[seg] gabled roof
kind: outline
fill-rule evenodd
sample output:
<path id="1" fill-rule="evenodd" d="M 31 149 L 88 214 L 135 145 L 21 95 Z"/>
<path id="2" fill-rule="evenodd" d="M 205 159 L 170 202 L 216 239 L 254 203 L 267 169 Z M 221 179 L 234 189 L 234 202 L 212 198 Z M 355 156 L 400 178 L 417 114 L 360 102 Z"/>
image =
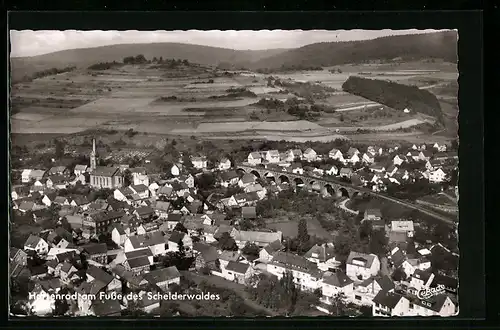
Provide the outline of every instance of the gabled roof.
<path id="1" fill-rule="evenodd" d="M 169 210 L 170 206 L 170 202 L 158 201 L 157 200 L 155 207 L 156 210 L 167 212 Z"/>
<path id="2" fill-rule="evenodd" d="M 214 246 L 207 244 L 199 242 L 197 242 L 193 244 L 193 249 L 199 252 L 202 256 L 205 262 L 211 262 L 217 260 L 219 257 L 217 251 L 217 250 Z"/>
<path id="3" fill-rule="evenodd" d="M 30 235 L 26 241 L 24 245 L 27 248 L 32 248 L 34 249 L 42 239 L 42 238 L 39 237 L 34 235 Z"/>
<path id="4" fill-rule="evenodd" d="M 329 246 L 325 244 L 320 245 L 316 244 L 303 256 L 306 258 L 314 258 L 319 260 L 322 262 L 324 262 L 334 257 L 335 255 L 335 250 L 333 245 Z"/>
<path id="5" fill-rule="evenodd" d="M 132 259 L 140 257 L 152 257 L 153 255 L 150 249 L 146 247 L 144 248 L 125 253 L 126 259 Z"/>
<path id="6" fill-rule="evenodd" d="M 75 165 L 74 171 L 86 171 L 88 167 L 87 165 Z"/>
<path id="7" fill-rule="evenodd" d="M 376 255 L 357 252 L 355 251 L 351 251 L 346 262 L 346 264 L 361 266 L 356 263 L 355 265 L 354 261 L 360 261 L 364 263 L 364 267 L 366 268 L 370 268 L 374 261 L 376 257 Z"/>
<path id="8" fill-rule="evenodd" d="M 19 207 L 20 210 L 28 211 L 33 209 L 35 203 L 31 201 L 23 201 Z"/>
<path id="9" fill-rule="evenodd" d="M 183 239 L 185 235 L 185 233 L 176 231 L 173 231 L 168 240 L 170 242 L 176 243 L 179 244 Z"/>
<path id="10" fill-rule="evenodd" d="M 52 174 L 61 173 L 65 171 L 66 169 L 66 167 L 64 166 L 57 166 L 50 168 L 49 173 L 49 175 Z"/>
<path id="11" fill-rule="evenodd" d="M 395 288 L 394 282 L 386 275 L 385 275 L 381 277 L 374 280 L 379 284 L 383 291 L 389 291 Z"/>
<path id="12" fill-rule="evenodd" d="M 273 258 L 271 264 L 283 267 L 287 269 L 291 269 L 299 271 L 309 273 L 316 276 L 320 274 L 317 265 L 314 263 L 309 261 L 305 258 L 291 253 L 283 252 L 278 251 L 273 254 Z"/>
<path id="13" fill-rule="evenodd" d="M 97 299 L 93 301 L 91 306 L 93 311 L 96 316 L 107 316 L 116 315 L 121 313 L 121 307 L 119 301 L 120 300 L 101 300 Z"/>
<path id="14" fill-rule="evenodd" d="M 140 268 L 147 266 L 151 265 L 150 264 L 148 257 L 144 256 L 140 256 L 132 259 L 127 259 L 127 261 L 126 261 L 131 269 Z"/>
<path id="15" fill-rule="evenodd" d="M 132 173 L 143 174 L 143 175 L 147 174 L 146 168 L 142 167 L 137 167 L 135 168 L 129 168 L 128 170 Z"/>
<path id="16" fill-rule="evenodd" d="M 380 209 L 366 209 L 365 212 L 366 215 L 369 216 L 382 217 L 382 215 Z"/>
<path id="17" fill-rule="evenodd" d="M 89 265 L 86 273 L 95 279 L 107 285 L 113 280 L 113 275 L 112 275 L 97 267 L 92 265 Z"/>
<path id="18" fill-rule="evenodd" d="M 398 294 L 381 290 L 373 299 L 373 302 L 381 305 L 388 308 L 392 309 L 398 304 L 400 300 L 404 298 L 403 296 Z"/>
<path id="19" fill-rule="evenodd" d="M 154 211 L 151 207 L 147 206 L 142 206 L 138 208 L 137 207 L 136 211 L 140 216 L 144 216 L 149 215 L 153 213 L 154 213 Z"/>
<path id="20" fill-rule="evenodd" d="M 264 249 L 268 254 L 272 255 L 274 252 L 281 251 L 284 247 L 280 240 L 275 240 L 277 241 L 272 242 L 266 246 L 265 245 Z"/>
<path id="21" fill-rule="evenodd" d="M 113 223 L 111 226 L 112 228 L 117 230 L 117 232 L 121 235 L 126 235 L 126 233 L 122 225 L 118 223 Z"/>
<path id="22" fill-rule="evenodd" d="M 406 259 L 406 257 L 400 249 L 398 249 L 391 255 L 391 259 L 394 264 L 394 265 L 396 268 L 401 266 Z"/>
<path id="23" fill-rule="evenodd" d="M 107 245 L 104 243 L 93 243 L 81 247 L 81 250 L 86 252 L 90 255 L 94 255 L 107 253 L 108 249 L 107 250 Z"/>
<path id="24" fill-rule="evenodd" d="M 97 176 L 102 176 L 111 177 L 117 175 L 119 171 L 119 168 L 117 167 L 111 167 L 99 166 L 91 172 L 92 175 Z"/>
<path id="25" fill-rule="evenodd" d="M 418 269 L 417 268 L 411 276 L 417 279 L 421 280 L 425 283 L 429 280 L 432 274 L 432 273 Z"/>
<path id="26" fill-rule="evenodd" d="M 405 231 L 403 232 L 409 231 L 413 231 L 414 229 L 414 225 L 413 221 L 392 221 L 391 224 L 391 230 L 394 231 Z"/>
<path id="27" fill-rule="evenodd" d="M 254 207 L 242 207 L 242 216 L 245 218 L 256 218 L 257 216 L 256 212 L 256 208 Z"/>
<path id="28" fill-rule="evenodd" d="M 140 185 L 131 185 L 130 188 L 136 192 L 138 193 L 142 192 L 149 191 L 149 189 L 146 185 L 142 184 L 138 184 Z"/>
<path id="29" fill-rule="evenodd" d="M 437 295 L 429 298 L 425 300 L 423 300 L 417 299 L 412 302 L 418 305 L 435 312 L 440 312 L 443 306 L 447 299 L 451 299 L 450 297 L 445 294 L 439 294 Z"/>
<path id="30" fill-rule="evenodd" d="M 161 269 L 150 272 L 144 275 L 145 279 L 152 284 L 156 284 L 180 277 L 181 276 L 178 270 L 175 266 L 171 266 L 171 267 Z"/>
<path id="31" fill-rule="evenodd" d="M 258 152 L 251 152 L 248 157 L 248 158 L 252 157 L 254 159 L 259 159 L 261 158 L 261 154 Z"/>
<path id="32" fill-rule="evenodd" d="M 229 171 L 228 171 L 221 173 L 221 179 L 224 181 L 229 181 L 233 179 L 238 178 L 238 174 L 233 170 Z"/>
<path id="33" fill-rule="evenodd" d="M 249 264 L 245 264 L 240 262 L 233 261 L 229 261 L 225 268 L 226 268 L 226 270 L 235 272 L 241 274 L 245 274 L 250 266 Z"/>
<path id="34" fill-rule="evenodd" d="M 243 175 L 243 176 L 240 180 L 243 182 L 241 183 L 247 184 L 251 183 L 255 181 L 255 177 L 254 175 L 250 173 L 247 173 Z"/>
<path id="35" fill-rule="evenodd" d="M 347 276 L 347 275 L 340 271 L 333 272 L 335 273 L 329 272 L 325 273 L 323 277 L 323 282 L 330 285 L 340 288 L 344 287 L 354 282 Z"/>
<path id="36" fill-rule="evenodd" d="M 272 232 L 250 231 L 240 231 L 234 230 L 231 234 L 236 241 L 256 242 L 269 244 L 277 240 L 282 241 L 282 232 Z"/>
<path id="37" fill-rule="evenodd" d="M 182 214 L 178 213 L 172 213 L 168 214 L 167 222 L 168 221 L 173 221 L 178 222 L 182 220 L 183 216 Z"/>

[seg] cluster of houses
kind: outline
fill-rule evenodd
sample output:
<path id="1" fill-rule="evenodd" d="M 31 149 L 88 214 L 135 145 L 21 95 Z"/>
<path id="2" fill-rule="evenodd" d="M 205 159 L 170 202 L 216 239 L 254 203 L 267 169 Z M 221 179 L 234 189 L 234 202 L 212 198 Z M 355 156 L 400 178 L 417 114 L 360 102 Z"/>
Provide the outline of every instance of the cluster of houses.
<path id="1" fill-rule="evenodd" d="M 457 303 L 450 292 L 443 292 L 434 299 L 419 300 L 414 293 L 452 280 L 444 276 L 428 272 L 431 266 L 424 254 L 418 257 L 406 255 L 402 249 L 393 249 L 389 258 L 395 268 L 403 269 L 407 277 L 406 282 L 395 283 L 388 275 L 381 276 L 381 264 L 378 256 L 352 251 L 344 266 L 335 258 L 333 242 L 315 246 L 303 256 L 285 252 L 282 232 L 269 230 L 245 231 L 239 229 L 238 220 L 257 218 L 255 204 L 271 193 L 275 193 L 288 188 L 285 183 L 263 187 L 252 173 L 238 174 L 228 159 L 222 159 L 217 168 L 221 171 L 217 177 L 218 186 L 225 188 L 238 187 L 240 192 L 228 197 L 214 194 L 203 200 L 198 199 L 195 176 L 189 174 L 181 162 L 171 166 L 171 179 L 161 179 L 142 168 L 112 167 L 98 167 L 93 150 L 90 166 L 76 165 L 72 174 L 65 166 L 53 167 L 47 171 L 25 170 L 22 175 L 23 185 L 12 188 L 12 206 L 15 212 L 31 215 L 36 223 L 54 217 L 49 208 L 54 204 L 60 206 L 58 226 L 28 237 L 22 248 L 11 248 L 10 274 L 13 278 L 27 276 L 36 283 L 27 305 L 31 313 L 43 316 L 55 310 L 55 299 L 49 295 L 64 290 L 71 290 L 79 294 L 73 310 L 76 315 L 117 316 L 127 307 L 127 300 L 99 299 L 84 299 L 85 296 L 132 290 L 140 292 L 151 291 L 166 292 L 171 285 L 180 283 L 181 274 L 175 266 L 163 267 L 161 260 L 168 252 L 182 252 L 185 256 L 194 258 L 192 269 L 247 285 L 254 285 L 255 275 L 262 273 L 280 278 L 287 272 L 291 272 L 296 284 L 303 290 L 322 292 L 322 304 L 333 304 L 340 292 L 349 304 L 373 306 L 373 315 L 454 315 Z M 322 158 L 311 148 L 302 153 L 298 148 L 284 154 L 274 151 L 250 154 L 247 161 L 252 164 L 265 163 L 281 165 L 284 155 L 295 171 L 299 159 L 311 162 Z M 366 210 L 365 220 L 384 228 L 393 243 L 403 242 L 414 233 L 412 222 L 398 221 L 386 227 L 379 210 Z M 98 189 L 109 188 L 113 194 L 106 199 L 89 200 L 85 195 L 71 195 L 59 196 L 58 192 L 78 183 Z M 238 248 L 237 252 L 219 249 L 218 240 L 233 238 Z M 160 306 L 161 301 L 141 300 L 138 307 L 147 312 L 151 312 Z M 242 251 L 249 242 L 260 248 L 258 257 L 247 255 Z M 203 170 L 207 167 L 206 158 L 192 156 L 193 167 Z M 227 214 L 230 209 L 242 210 L 236 219 L 228 219 Z M 124 169 L 131 173 L 130 185 L 125 186 Z"/>
<path id="2" fill-rule="evenodd" d="M 446 152 L 446 145 L 436 143 L 431 146 L 423 145 L 419 146 L 415 145 L 406 150 L 398 146 L 386 149 L 370 146 L 363 152 L 356 148 L 352 147 L 345 153 L 338 149 L 333 149 L 326 155 L 319 154 L 310 147 L 303 152 L 299 149 L 292 149 L 281 153 L 277 150 L 270 150 L 258 152 L 253 152 L 248 155 L 246 163 L 252 166 L 264 166 L 269 169 L 303 175 L 316 176 L 336 176 L 350 179 L 354 184 L 367 186 L 376 191 L 382 191 L 387 190 L 387 186 L 394 184 L 399 185 L 422 178 L 427 179 L 432 183 L 442 183 L 448 179 L 452 170 L 457 166 L 458 157 L 456 152 Z M 308 165 L 308 163 L 330 160 L 337 160 L 338 166 L 326 163 L 317 167 Z M 404 163 L 415 165 L 409 170 L 405 169 Z"/>

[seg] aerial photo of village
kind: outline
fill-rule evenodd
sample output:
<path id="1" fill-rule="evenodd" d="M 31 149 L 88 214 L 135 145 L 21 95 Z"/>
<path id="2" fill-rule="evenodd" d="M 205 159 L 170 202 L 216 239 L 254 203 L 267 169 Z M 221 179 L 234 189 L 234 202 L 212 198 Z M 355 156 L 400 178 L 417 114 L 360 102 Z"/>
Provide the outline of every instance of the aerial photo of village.
<path id="1" fill-rule="evenodd" d="M 459 313 L 458 282 L 458 80 L 457 30 L 228 31 L 29 31 L 10 31 L 11 56 L 10 113 L 10 187 L 9 234 L 10 317 L 284 317 L 306 316 L 355 317 L 455 316 Z"/>

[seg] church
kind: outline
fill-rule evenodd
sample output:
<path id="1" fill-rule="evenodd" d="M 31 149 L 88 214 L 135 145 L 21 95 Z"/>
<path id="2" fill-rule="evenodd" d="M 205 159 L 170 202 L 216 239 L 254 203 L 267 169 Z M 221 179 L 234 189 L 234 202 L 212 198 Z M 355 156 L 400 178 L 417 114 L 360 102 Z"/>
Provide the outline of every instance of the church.
<path id="1" fill-rule="evenodd" d="M 90 157 L 90 183 L 91 187 L 100 189 L 105 188 L 114 189 L 122 187 L 124 180 L 121 172 L 119 168 L 117 167 L 97 166 L 97 156 L 95 143 L 95 139 L 93 139 L 93 148 Z"/>

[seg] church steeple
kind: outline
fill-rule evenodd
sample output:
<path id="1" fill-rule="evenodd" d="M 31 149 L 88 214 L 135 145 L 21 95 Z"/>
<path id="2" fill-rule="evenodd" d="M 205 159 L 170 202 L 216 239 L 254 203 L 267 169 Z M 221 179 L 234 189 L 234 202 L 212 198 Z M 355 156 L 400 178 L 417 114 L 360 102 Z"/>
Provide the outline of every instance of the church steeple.
<path id="1" fill-rule="evenodd" d="M 97 165 L 97 159 L 96 150 L 95 139 L 93 139 L 93 148 L 90 157 L 90 165 L 91 171 L 95 170 Z"/>

